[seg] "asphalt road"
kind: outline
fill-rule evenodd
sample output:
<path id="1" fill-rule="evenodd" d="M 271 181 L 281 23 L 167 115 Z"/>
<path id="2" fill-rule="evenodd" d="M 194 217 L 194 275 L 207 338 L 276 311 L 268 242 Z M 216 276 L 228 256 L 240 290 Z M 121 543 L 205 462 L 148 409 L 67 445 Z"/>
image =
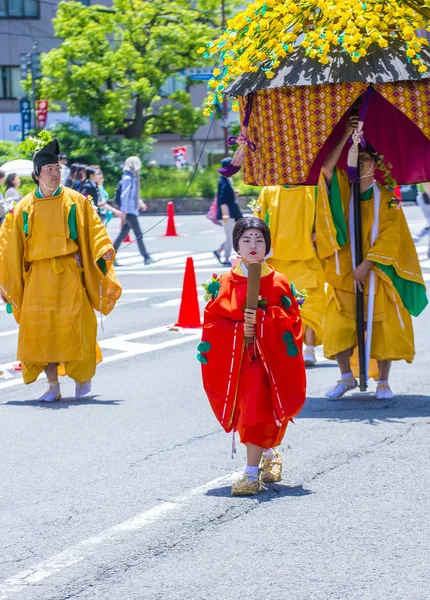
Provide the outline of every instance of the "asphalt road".
<path id="1" fill-rule="evenodd" d="M 177 320 L 186 256 L 194 256 L 198 286 L 219 269 L 210 252 L 222 238 L 222 232 L 203 217 L 178 216 L 177 225 L 181 238 L 163 238 L 165 223 L 146 234 L 147 246 L 159 263 L 144 268 L 134 244 L 120 253 L 118 274 L 125 292 L 115 311 L 104 322 L 99 337 L 105 358 L 93 383 L 93 395 L 81 401 L 72 400 L 73 384 L 65 379 L 62 402 L 43 406 L 35 400 L 46 389 L 44 379 L 27 388 L 20 383 L 20 374 L 12 371 L 17 337 L 15 323 L 4 311 L 0 311 L 0 369 L 10 369 L 12 378 L 0 382 L 0 600 L 231 600 L 319 599 L 426 600 L 430 598 L 429 453 L 430 398 L 429 309 L 415 321 L 417 355 L 413 365 L 395 364 L 391 384 L 397 395 L 393 401 L 376 401 L 372 396 L 352 397 L 330 403 L 323 395 L 339 376 L 333 363 L 320 359 L 317 367 L 308 370 L 308 401 L 284 439 L 285 479 L 256 498 L 230 498 L 230 483 L 246 463 L 243 448 L 230 459 L 231 438 L 218 427 L 201 387 L 199 363 L 195 359 L 199 331 L 172 332 L 166 327 Z M 421 215 L 417 207 L 405 208 L 413 232 L 421 228 Z M 424 244 L 419 247 L 424 272 L 430 280 L 430 265 Z M 141 223 L 148 229 L 158 219 L 144 216 Z M 108 229 L 114 237 L 118 224 L 115 220 Z"/>

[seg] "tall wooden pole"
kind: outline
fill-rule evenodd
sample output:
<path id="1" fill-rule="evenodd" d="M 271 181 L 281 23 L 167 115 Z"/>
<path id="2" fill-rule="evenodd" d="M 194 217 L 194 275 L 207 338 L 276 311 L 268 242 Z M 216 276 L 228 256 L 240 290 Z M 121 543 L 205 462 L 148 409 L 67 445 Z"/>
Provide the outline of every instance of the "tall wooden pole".
<path id="1" fill-rule="evenodd" d="M 228 129 L 228 102 L 227 97 L 224 93 L 222 107 L 222 123 L 224 143 L 224 151 L 226 156 L 228 155 L 229 151 L 228 136 L 229 138 Z M 224 31 L 226 27 L 226 13 L 225 0 L 221 0 L 221 23 L 222 31 Z"/>

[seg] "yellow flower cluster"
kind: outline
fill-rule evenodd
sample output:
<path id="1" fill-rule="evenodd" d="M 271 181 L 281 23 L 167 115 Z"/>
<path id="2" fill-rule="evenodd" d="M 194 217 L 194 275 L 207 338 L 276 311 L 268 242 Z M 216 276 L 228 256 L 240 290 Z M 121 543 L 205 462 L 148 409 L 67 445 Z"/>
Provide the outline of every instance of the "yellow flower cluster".
<path id="1" fill-rule="evenodd" d="M 223 68 L 214 70 L 214 78 L 208 83 L 212 90 L 206 101 L 205 115 L 210 115 L 213 109 L 222 102 L 222 91 L 241 74 L 262 70 L 269 79 L 274 77 L 282 59 L 300 46 L 306 49 L 306 54 L 323 64 L 328 64 L 331 52 L 341 49 L 346 52 L 354 62 L 358 62 L 377 46 L 387 48 L 393 43 L 401 44 L 409 61 L 417 67 L 418 74 L 428 71 L 421 58 L 420 51 L 429 41 L 417 31 L 426 29 L 430 32 L 430 0 L 255 0 L 228 22 L 228 28 L 219 38 L 197 51 L 207 59 L 218 55 Z M 232 109 L 238 109 L 237 102 Z"/>

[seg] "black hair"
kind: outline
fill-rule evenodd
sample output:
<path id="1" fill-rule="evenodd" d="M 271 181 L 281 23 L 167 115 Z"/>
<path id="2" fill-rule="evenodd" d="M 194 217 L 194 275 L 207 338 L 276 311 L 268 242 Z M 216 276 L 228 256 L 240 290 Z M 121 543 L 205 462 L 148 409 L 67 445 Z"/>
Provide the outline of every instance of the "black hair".
<path id="1" fill-rule="evenodd" d="M 16 186 L 13 185 L 13 182 L 17 175 L 17 173 L 11 173 L 7 175 L 6 182 L 6 190 L 7 190 L 11 188 Z"/>
<path id="2" fill-rule="evenodd" d="M 0 179 L 5 177 L 6 175 L 6 173 L 4 171 L 0 170 Z"/>
<path id="3" fill-rule="evenodd" d="M 235 251 L 239 253 L 239 241 L 246 231 L 250 229 L 256 229 L 260 231 L 263 235 L 265 241 L 266 251 L 266 255 L 270 252 L 271 246 L 271 234 L 269 229 L 265 222 L 258 218 L 254 217 L 245 217 L 238 220 L 235 225 L 233 231 L 232 238 L 233 236 L 233 246 Z"/>
<path id="4" fill-rule="evenodd" d="M 92 167 L 87 167 L 86 170 L 86 179 L 89 179 L 92 174 L 93 176 L 96 172 L 96 169 Z"/>

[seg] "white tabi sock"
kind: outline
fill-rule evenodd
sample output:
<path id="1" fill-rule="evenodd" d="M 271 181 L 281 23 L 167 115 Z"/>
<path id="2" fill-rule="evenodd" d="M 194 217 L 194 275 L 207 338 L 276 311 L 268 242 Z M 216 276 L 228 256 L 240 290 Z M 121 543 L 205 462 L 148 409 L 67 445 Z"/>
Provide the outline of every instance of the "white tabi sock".
<path id="1" fill-rule="evenodd" d="M 341 374 L 341 379 L 343 379 L 348 380 L 353 378 L 353 374 L 351 370 L 350 372 L 345 374 Z"/>
<path id="2" fill-rule="evenodd" d="M 269 448 L 269 449 L 263 452 L 263 456 L 266 458 L 270 459 L 276 456 L 276 454 L 273 448 Z"/>
<path id="3" fill-rule="evenodd" d="M 245 470 L 245 475 L 249 475 L 249 479 L 250 481 L 254 481 L 258 479 L 259 470 L 258 466 L 247 466 Z"/>

